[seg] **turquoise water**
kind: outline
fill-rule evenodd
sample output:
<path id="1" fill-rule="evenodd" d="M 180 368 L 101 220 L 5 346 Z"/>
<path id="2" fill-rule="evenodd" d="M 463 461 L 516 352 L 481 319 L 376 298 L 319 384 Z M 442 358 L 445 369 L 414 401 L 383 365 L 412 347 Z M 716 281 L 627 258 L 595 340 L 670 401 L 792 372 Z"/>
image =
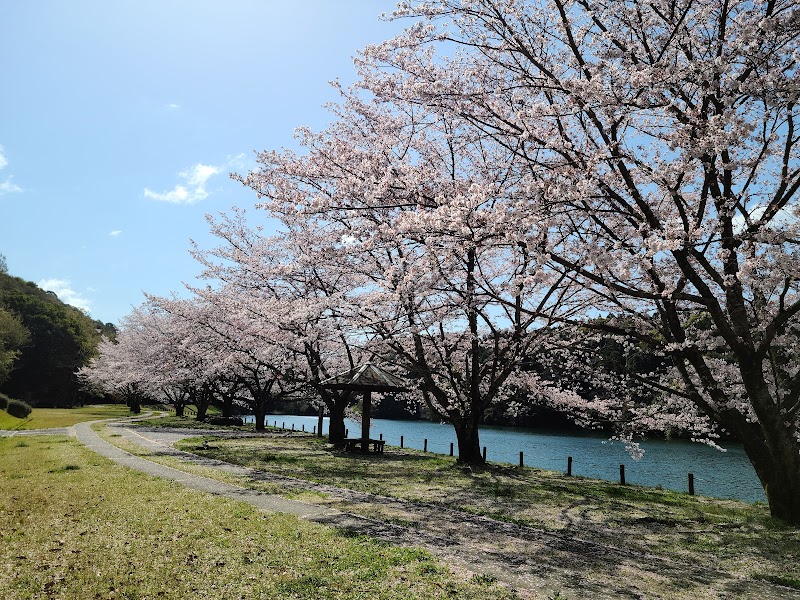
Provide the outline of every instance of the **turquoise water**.
<path id="1" fill-rule="evenodd" d="M 619 464 L 625 464 L 626 482 L 686 492 L 688 488 L 688 473 L 693 473 L 696 494 L 723 498 L 734 498 L 750 502 L 765 501 L 764 492 L 740 444 L 726 444 L 726 453 L 704 445 L 681 440 L 653 440 L 640 443 L 646 454 L 639 462 L 631 459 L 620 442 L 611 442 L 604 436 L 571 432 L 534 430 L 522 428 L 485 426 L 480 429 L 480 443 L 487 448 L 487 461 L 519 464 L 519 451 L 523 452 L 526 466 L 566 472 L 568 455 L 573 457 L 572 474 L 612 481 L 619 481 Z M 399 446 L 402 434 L 405 447 L 422 449 L 426 438 L 429 452 L 449 454 L 450 442 L 454 443 L 457 454 L 456 436 L 451 425 L 419 421 L 372 419 L 370 437 L 377 438 L 382 434 L 388 445 Z M 317 425 L 317 416 L 272 415 L 267 417 L 268 424 L 310 430 Z M 353 436 L 360 435 L 360 424 L 347 420 L 346 425 Z M 325 417 L 322 431 L 327 434 L 329 420 Z"/>

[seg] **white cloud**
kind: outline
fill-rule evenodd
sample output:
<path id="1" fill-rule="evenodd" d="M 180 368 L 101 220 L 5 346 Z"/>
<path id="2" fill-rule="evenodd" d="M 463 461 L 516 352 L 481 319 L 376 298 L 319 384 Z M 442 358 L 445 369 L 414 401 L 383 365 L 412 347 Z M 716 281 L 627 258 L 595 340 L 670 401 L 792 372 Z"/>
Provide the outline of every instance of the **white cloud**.
<path id="1" fill-rule="evenodd" d="M 5 181 L 0 182 L 0 196 L 7 194 L 14 193 L 23 192 L 22 188 L 12 182 L 12 177 L 8 177 Z"/>
<path id="2" fill-rule="evenodd" d="M 182 107 L 178 104 L 174 103 L 168 103 L 170 104 L 166 104 L 165 107 L 166 108 L 170 110 L 178 110 Z"/>
<path id="3" fill-rule="evenodd" d="M 770 222 L 770 228 L 777 229 L 781 229 L 797 223 L 798 219 L 793 206 L 785 206 L 778 211 L 773 217 Z M 732 218 L 732 222 L 734 233 L 738 235 L 744 232 L 746 227 L 746 222 L 744 216 L 738 211 Z M 760 204 L 752 208 L 749 212 L 749 219 L 751 223 L 755 223 L 761 219 L 766 211 L 767 207 Z"/>
<path id="4" fill-rule="evenodd" d="M 55 293 L 61 301 L 86 311 L 90 312 L 90 301 L 71 288 L 71 283 L 69 280 L 55 279 L 43 279 L 36 284 L 41 288 Z"/>
<path id="5" fill-rule="evenodd" d="M 122 234 L 122 230 L 112 230 L 108 235 L 112 237 L 117 237 Z"/>
<path id="6" fill-rule="evenodd" d="M 215 166 L 199 163 L 177 174 L 186 184 L 178 184 L 171 190 L 158 193 L 146 187 L 144 191 L 144 196 L 154 200 L 180 204 L 191 204 L 203 200 L 210 194 L 205 188 L 210 178 L 220 173 L 221 169 Z"/>
<path id="7" fill-rule="evenodd" d="M 234 169 L 238 171 L 243 171 L 251 169 L 254 167 L 254 161 L 250 159 L 250 157 L 244 153 L 241 153 L 237 155 L 232 157 L 228 159 L 227 167 Z"/>
<path id="8" fill-rule="evenodd" d="M 0 196 L 6 195 L 6 194 L 22 192 L 22 188 L 12 182 L 13 176 L 8 176 L 4 181 L 0 181 Z M 0 144 L 0 170 L 4 169 L 9 164 L 3 146 Z"/>
<path id="9" fill-rule="evenodd" d="M 188 183 L 192 186 L 204 186 L 207 181 L 213 176 L 220 173 L 221 169 L 215 166 L 203 165 L 199 163 L 189 169 L 179 173 L 179 176 L 187 180 Z"/>

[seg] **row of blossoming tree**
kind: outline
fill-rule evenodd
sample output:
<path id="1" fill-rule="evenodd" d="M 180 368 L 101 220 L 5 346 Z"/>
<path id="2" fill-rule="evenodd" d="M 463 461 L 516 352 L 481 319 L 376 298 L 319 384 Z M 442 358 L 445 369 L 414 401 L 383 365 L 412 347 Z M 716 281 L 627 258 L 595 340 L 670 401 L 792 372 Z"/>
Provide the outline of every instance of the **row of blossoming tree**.
<path id="1" fill-rule="evenodd" d="M 332 125 L 324 132 L 299 131 L 303 153 L 264 151 L 257 171 L 233 176 L 259 194 L 259 207 L 282 223 L 281 235 L 269 240 L 238 211 L 211 222 L 222 243 L 214 250 L 194 250 L 213 286 L 195 290 L 193 301 L 154 299 L 131 316 L 116 348 L 108 344 L 94 368 L 98 372 L 106 356 L 137 354 L 144 363 L 135 384 L 178 390 L 197 399 L 206 385 L 249 400 L 259 416 L 259 399 L 304 389 L 341 416 L 348 401 L 319 387 L 327 375 L 375 357 L 412 383 L 415 397 L 457 430 L 460 461 L 479 464 L 478 423 L 489 408 L 522 409 L 526 402 L 547 403 L 585 423 L 614 423 L 620 436 L 672 427 L 709 442 L 723 430 L 741 441 L 765 489 L 772 515 L 800 524 L 800 367 L 798 363 L 800 134 L 794 126 L 800 92 L 800 7 L 792 0 L 433 0 L 401 3 L 391 18 L 412 21 L 400 36 L 364 50 L 357 60 L 360 82 L 342 92 Z M 639 369 L 591 373 L 587 328 L 617 339 L 623 354 L 643 349 L 664 359 L 648 373 Z M 113 368 L 99 379 L 116 382 Z"/>

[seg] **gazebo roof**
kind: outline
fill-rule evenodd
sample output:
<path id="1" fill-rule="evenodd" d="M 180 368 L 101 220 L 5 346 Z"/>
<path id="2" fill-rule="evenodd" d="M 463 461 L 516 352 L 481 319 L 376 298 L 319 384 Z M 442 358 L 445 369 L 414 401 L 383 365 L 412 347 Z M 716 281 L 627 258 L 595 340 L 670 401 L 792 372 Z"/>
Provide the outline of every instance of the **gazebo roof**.
<path id="1" fill-rule="evenodd" d="M 336 390 L 369 391 L 384 392 L 393 392 L 408 391 L 402 380 L 374 364 L 367 362 L 348 371 L 334 376 L 321 382 L 321 388 Z"/>

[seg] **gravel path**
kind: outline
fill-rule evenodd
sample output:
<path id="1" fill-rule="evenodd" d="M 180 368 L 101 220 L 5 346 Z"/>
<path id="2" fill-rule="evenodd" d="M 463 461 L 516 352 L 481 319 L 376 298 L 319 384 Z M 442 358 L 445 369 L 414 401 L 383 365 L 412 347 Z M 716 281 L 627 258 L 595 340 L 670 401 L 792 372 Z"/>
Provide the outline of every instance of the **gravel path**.
<path id="1" fill-rule="evenodd" d="M 207 435 L 241 437 L 241 433 L 216 430 L 167 430 L 159 428 L 128 427 L 123 424 L 110 425 L 112 432 L 157 455 L 171 456 L 192 464 L 208 467 L 261 482 L 268 482 L 287 490 L 319 492 L 348 509 L 359 512 L 377 509 L 383 515 L 389 514 L 403 526 L 324 506 L 292 500 L 188 473 L 132 455 L 101 439 L 88 422 L 72 428 L 77 438 L 93 450 L 121 464 L 154 476 L 177 481 L 188 487 L 250 503 L 264 510 L 288 513 L 353 533 L 369 535 L 395 545 L 423 546 L 455 568 L 495 578 L 519 591 L 522 596 L 545 598 L 560 594 L 559 598 L 678 598 L 800 598 L 798 591 L 763 582 L 741 579 L 731 574 L 707 569 L 565 535 L 499 521 L 433 505 L 416 503 L 290 478 L 210 459 L 175 449 L 173 445 L 183 438 Z"/>

